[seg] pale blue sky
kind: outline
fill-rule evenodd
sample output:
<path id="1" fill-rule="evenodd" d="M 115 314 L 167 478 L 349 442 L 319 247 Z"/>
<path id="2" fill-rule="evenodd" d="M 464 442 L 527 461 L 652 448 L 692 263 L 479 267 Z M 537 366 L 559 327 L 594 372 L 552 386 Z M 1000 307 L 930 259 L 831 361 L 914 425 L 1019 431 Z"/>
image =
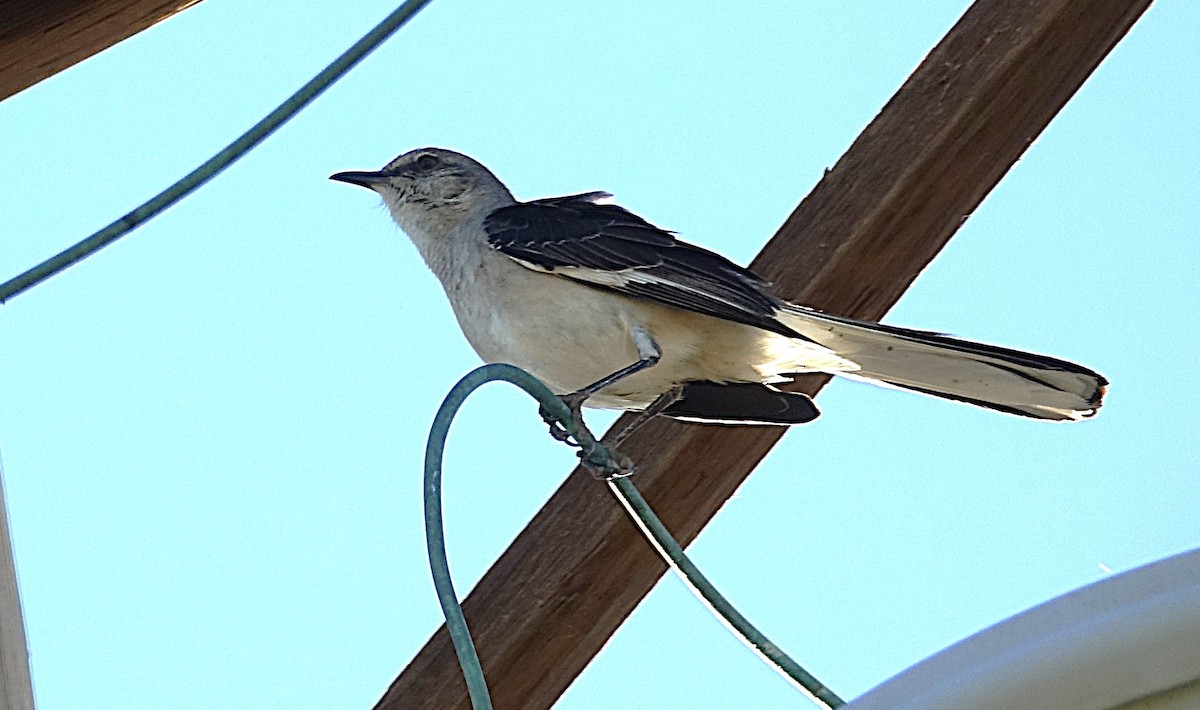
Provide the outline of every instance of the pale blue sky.
<path id="1" fill-rule="evenodd" d="M 438 144 L 476 155 L 525 199 L 596 189 L 683 237 L 747 263 L 969 3 L 699 3 L 508 4 L 438 0 L 291 124 L 198 193 L 112 248 L 0 307 L 0 446 L 40 708 L 317 708 L 370 706 L 441 621 L 424 556 L 419 471 L 427 427 L 446 390 L 478 361 L 457 330 L 439 287 L 371 194 L 326 180 L 333 171 L 377 168 L 409 148 Z M 695 559 L 741 610 L 820 679 L 850 699 L 933 652 L 1016 612 L 1078 586 L 1199 544 L 1200 454 L 1196 353 L 1200 97 L 1199 4 L 1162 1 L 1135 27 L 888 316 L 889 321 L 1077 359 L 1113 381 L 1106 409 L 1089 422 L 1057 426 L 845 382 L 821 393 L 822 419 L 790 433 L 690 549 Z M 13 275 L 107 224 L 200 163 L 281 101 L 392 9 L 390 4 L 206 2 L 0 104 L 0 279 Z M 620 707 L 804 707 L 802 699 L 733 640 L 673 578 L 654 591 L 558 704 L 569 710 Z M 459 590 L 467 590 L 568 473 L 574 455 L 546 437 L 534 405 L 514 390 L 493 384 L 469 402 L 448 445 L 446 496 L 449 551 Z"/>

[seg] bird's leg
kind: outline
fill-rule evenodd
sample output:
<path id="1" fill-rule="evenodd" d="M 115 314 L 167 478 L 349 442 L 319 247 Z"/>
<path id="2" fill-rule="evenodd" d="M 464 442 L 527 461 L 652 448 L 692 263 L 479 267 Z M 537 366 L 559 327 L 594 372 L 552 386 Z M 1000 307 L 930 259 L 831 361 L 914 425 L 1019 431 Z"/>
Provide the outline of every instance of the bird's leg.
<path id="1" fill-rule="evenodd" d="M 610 449 L 616 449 L 635 431 L 654 417 L 662 413 L 682 397 L 683 385 L 679 385 L 658 397 L 648 406 L 637 413 L 634 419 L 616 433 L 608 445 Z"/>
<path id="2" fill-rule="evenodd" d="M 593 383 L 573 392 L 559 397 L 568 408 L 576 426 L 580 428 L 584 426 L 581 410 L 585 400 L 600 390 L 618 381 L 623 378 L 653 366 L 658 362 L 659 356 L 641 358 L 636 362 Z M 577 445 L 577 443 L 570 441 L 572 435 L 547 411 L 543 408 L 540 413 L 549 426 L 551 435 L 557 440 Z"/>
<path id="3" fill-rule="evenodd" d="M 626 438 L 651 419 L 664 411 L 681 398 L 684 386 L 680 385 L 657 397 L 649 406 L 638 412 L 629 424 L 621 428 L 612 438 L 610 442 L 604 444 L 611 458 L 617 465 L 616 470 L 592 465 L 585 451 L 578 452 L 583 467 L 596 479 L 606 481 L 633 475 L 636 471 L 633 461 L 627 456 L 621 454 L 618 448 Z"/>
<path id="4" fill-rule="evenodd" d="M 639 360 L 580 389 L 559 397 L 570 410 L 573 421 L 578 429 L 582 429 L 584 425 L 581 409 L 586 399 L 618 381 L 657 364 L 661 357 L 661 350 L 655 341 L 639 326 L 632 331 L 633 340 L 638 350 Z M 552 416 L 542 408 L 541 415 L 549 426 L 551 435 L 556 439 L 577 446 L 579 442 L 572 442 L 569 432 Z"/>

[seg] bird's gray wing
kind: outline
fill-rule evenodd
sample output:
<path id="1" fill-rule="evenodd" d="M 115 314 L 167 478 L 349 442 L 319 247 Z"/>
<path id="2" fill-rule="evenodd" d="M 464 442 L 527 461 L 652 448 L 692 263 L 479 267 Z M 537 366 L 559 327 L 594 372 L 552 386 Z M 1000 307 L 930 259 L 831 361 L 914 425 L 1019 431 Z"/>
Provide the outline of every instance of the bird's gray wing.
<path id="1" fill-rule="evenodd" d="M 795 337 L 802 336 L 776 319 L 776 313 L 785 303 L 765 289 L 766 284 L 760 277 L 715 253 L 678 240 L 674 236 L 617 205 L 598 203 L 609 194 L 595 192 L 519 203 L 496 210 L 486 218 L 484 225 L 489 245 L 525 266 L 621 293 Z"/>

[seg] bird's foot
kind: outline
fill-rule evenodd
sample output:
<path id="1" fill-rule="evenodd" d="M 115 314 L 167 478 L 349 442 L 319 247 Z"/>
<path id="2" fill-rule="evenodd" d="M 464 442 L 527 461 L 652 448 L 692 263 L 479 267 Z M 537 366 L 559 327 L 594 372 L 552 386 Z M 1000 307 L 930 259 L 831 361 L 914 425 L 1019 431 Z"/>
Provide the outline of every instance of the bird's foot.
<path id="1" fill-rule="evenodd" d="M 576 442 L 568 430 L 560 423 L 558 419 L 551 414 L 544 408 L 539 408 L 539 413 L 543 420 L 548 426 L 550 435 L 556 440 L 567 444 L 571 446 L 578 446 L 578 442 Z"/>
<path id="2" fill-rule="evenodd" d="M 636 468 L 633 462 L 629 457 L 619 453 L 611 448 L 607 448 L 608 457 L 600 456 L 602 463 L 594 463 L 592 453 L 580 450 L 577 454 L 581 460 L 581 467 L 589 473 L 594 479 L 608 481 L 628 477 L 636 473 Z"/>
<path id="3" fill-rule="evenodd" d="M 575 447 L 582 446 L 559 419 L 541 406 L 538 412 L 548 426 L 550 435 L 556 440 Z M 584 425 L 581 409 L 586 396 L 576 392 L 559 397 L 568 408 L 572 421 L 577 431 L 583 431 Z"/>
<path id="4" fill-rule="evenodd" d="M 559 421 L 557 416 L 552 415 L 545 407 L 540 407 L 537 413 L 541 415 L 541 419 L 549 427 L 551 437 L 569 446 L 580 446 L 580 441 Z M 571 413 L 571 422 L 575 424 L 575 432 L 583 431 L 583 402 L 587 397 L 578 396 L 578 392 L 571 392 L 570 395 L 558 395 Z"/>
<path id="5" fill-rule="evenodd" d="M 539 408 L 539 413 L 549 428 L 549 432 L 554 439 L 579 449 L 577 455 L 581 461 L 581 466 L 595 478 L 602 480 L 627 477 L 636 471 L 632 461 L 629 457 L 621 455 L 610 447 L 604 447 L 598 442 L 590 439 L 582 415 L 582 405 L 589 394 L 581 391 L 559 396 L 569 411 L 574 431 L 586 433 L 584 438 L 590 443 L 585 444 L 565 426 L 562 421 L 544 408 Z"/>

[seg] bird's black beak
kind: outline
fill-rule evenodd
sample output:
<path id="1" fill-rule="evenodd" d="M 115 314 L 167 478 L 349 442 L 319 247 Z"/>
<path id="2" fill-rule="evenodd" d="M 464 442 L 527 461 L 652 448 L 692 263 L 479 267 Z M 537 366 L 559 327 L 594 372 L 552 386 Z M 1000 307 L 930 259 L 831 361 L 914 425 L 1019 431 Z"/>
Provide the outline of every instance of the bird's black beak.
<path id="1" fill-rule="evenodd" d="M 373 188 L 377 185 L 386 182 L 393 174 L 383 171 L 376 172 L 362 171 L 349 171 L 347 172 L 341 172 L 331 175 L 329 179 L 369 188 Z"/>

